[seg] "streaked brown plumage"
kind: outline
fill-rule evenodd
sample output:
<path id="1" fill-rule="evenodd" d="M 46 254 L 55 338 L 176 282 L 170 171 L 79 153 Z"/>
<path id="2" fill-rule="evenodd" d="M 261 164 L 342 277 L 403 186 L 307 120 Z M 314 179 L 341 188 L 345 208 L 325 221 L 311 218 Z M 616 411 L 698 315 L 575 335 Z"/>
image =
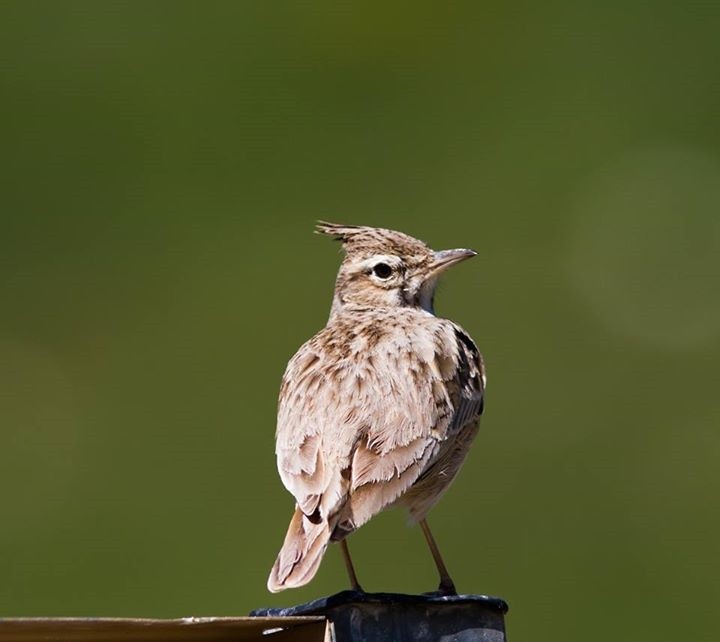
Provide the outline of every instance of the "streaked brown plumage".
<path id="1" fill-rule="evenodd" d="M 360 589 L 344 539 L 384 508 L 399 504 L 407 507 L 412 520 L 421 524 L 441 576 L 440 591 L 451 593 L 455 590 L 424 518 L 453 481 L 477 432 L 485 385 L 483 361 L 471 338 L 456 323 L 434 316 L 433 301 L 437 278 L 447 267 L 476 254 L 470 250 L 431 251 L 424 243 L 402 233 L 384 229 L 321 223 L 316 230 L 342 241 L 346 255 L 338 274 L 330 317 L 325 328 L 303 345 L 288 364 L 280 390 L 276 442 L 277 463 L 282 482 L 296 499 L 296 508 L 282 548 L 267 580 L 270 592 L 303 585 L 313 578 L 329 542 L 340 541 L 353 588 Z"/>

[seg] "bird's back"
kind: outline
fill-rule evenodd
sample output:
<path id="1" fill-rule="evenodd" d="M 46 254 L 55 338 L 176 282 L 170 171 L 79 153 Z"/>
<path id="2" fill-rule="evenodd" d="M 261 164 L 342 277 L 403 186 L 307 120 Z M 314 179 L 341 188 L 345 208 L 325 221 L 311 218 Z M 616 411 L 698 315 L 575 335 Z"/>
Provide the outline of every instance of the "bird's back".
<path id="1" fill-rule="evenodd" d="M 282 383 L 278 417 L 277 444 L 278 467 L 283 481 L 305 513 L 331 522 L 333 538 L 339 538 L 356 529 L 415 485 L 413 496 L 421 495 L 428 508 L 434 503 L 425 494 L 439 495 L 454 477 L 470 442 L 467 426 L 474 426 L 482 409 L 484 376 L 479 352 L 461 327 L 420 310 L 407 309 L 348 311 L 333 318 L 322 331 L 305 344 L 290 362 Z M 457 441 L 461 449 L 449 447 Z"/>

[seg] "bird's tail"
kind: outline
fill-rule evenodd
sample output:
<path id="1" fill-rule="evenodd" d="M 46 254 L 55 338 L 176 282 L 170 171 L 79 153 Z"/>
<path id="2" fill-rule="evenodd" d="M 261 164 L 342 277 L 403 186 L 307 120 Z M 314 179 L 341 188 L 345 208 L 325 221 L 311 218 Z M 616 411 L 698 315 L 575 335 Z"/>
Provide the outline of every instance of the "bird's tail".
<path id="1" fill-rule="evenodd" d="M 319 566 L 330 539 L 330 529 L 326 519 L 316 524 L 310 521 L 299 508 L 296 508 L 288 529 L 283 545 L 274 564 L 268 579 L 267 588 L 274 593 L 289 588 L 294 588 L 307 584 L 314 576 Z"/>

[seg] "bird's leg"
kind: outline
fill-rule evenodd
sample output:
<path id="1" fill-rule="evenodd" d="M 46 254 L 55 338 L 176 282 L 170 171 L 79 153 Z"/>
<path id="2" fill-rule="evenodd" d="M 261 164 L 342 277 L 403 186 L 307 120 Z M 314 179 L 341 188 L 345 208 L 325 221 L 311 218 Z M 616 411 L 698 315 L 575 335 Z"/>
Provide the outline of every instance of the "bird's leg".
<path id="1" fill-rule="evenodd" d="M 448 595 L 456 595 L 457 593 L 453 582 L 445 565 L 439 550 L 428 524 L 426 520 L 422 519 L 419 523 L 431 552 L 440 576 L 440 583 L 438 589 L 441 594 Z"/>
<path id="2" fill-rule="evenodd" d="M 358 581 L 348 547 L 346 539 L 345 538 L 340 541 L 340 544 L 347 573 L 353 590 L 359 592 L 364 592 Z"/>

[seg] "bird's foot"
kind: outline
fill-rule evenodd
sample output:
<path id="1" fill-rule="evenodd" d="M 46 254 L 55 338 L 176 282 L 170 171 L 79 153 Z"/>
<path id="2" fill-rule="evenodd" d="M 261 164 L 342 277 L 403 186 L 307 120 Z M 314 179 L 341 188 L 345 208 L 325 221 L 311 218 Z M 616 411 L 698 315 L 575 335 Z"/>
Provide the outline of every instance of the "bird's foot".
<path id="1" fill-rule="evenodd" d="M 450 595 L 453 596 L 458 594 L 453 581 L 449 579 L 441 581 L 437 592 L 441 595 L 446 596 Z"/>
<path id="2" fill-rule="evenodd" d="M 437 590 L 428 592 L 422 594 L 429 597 L 437 597 L 454 596 L 458 595 L 457 591 L 454 584 L 451 580 L 446 580 L 441 582 Z"/>

